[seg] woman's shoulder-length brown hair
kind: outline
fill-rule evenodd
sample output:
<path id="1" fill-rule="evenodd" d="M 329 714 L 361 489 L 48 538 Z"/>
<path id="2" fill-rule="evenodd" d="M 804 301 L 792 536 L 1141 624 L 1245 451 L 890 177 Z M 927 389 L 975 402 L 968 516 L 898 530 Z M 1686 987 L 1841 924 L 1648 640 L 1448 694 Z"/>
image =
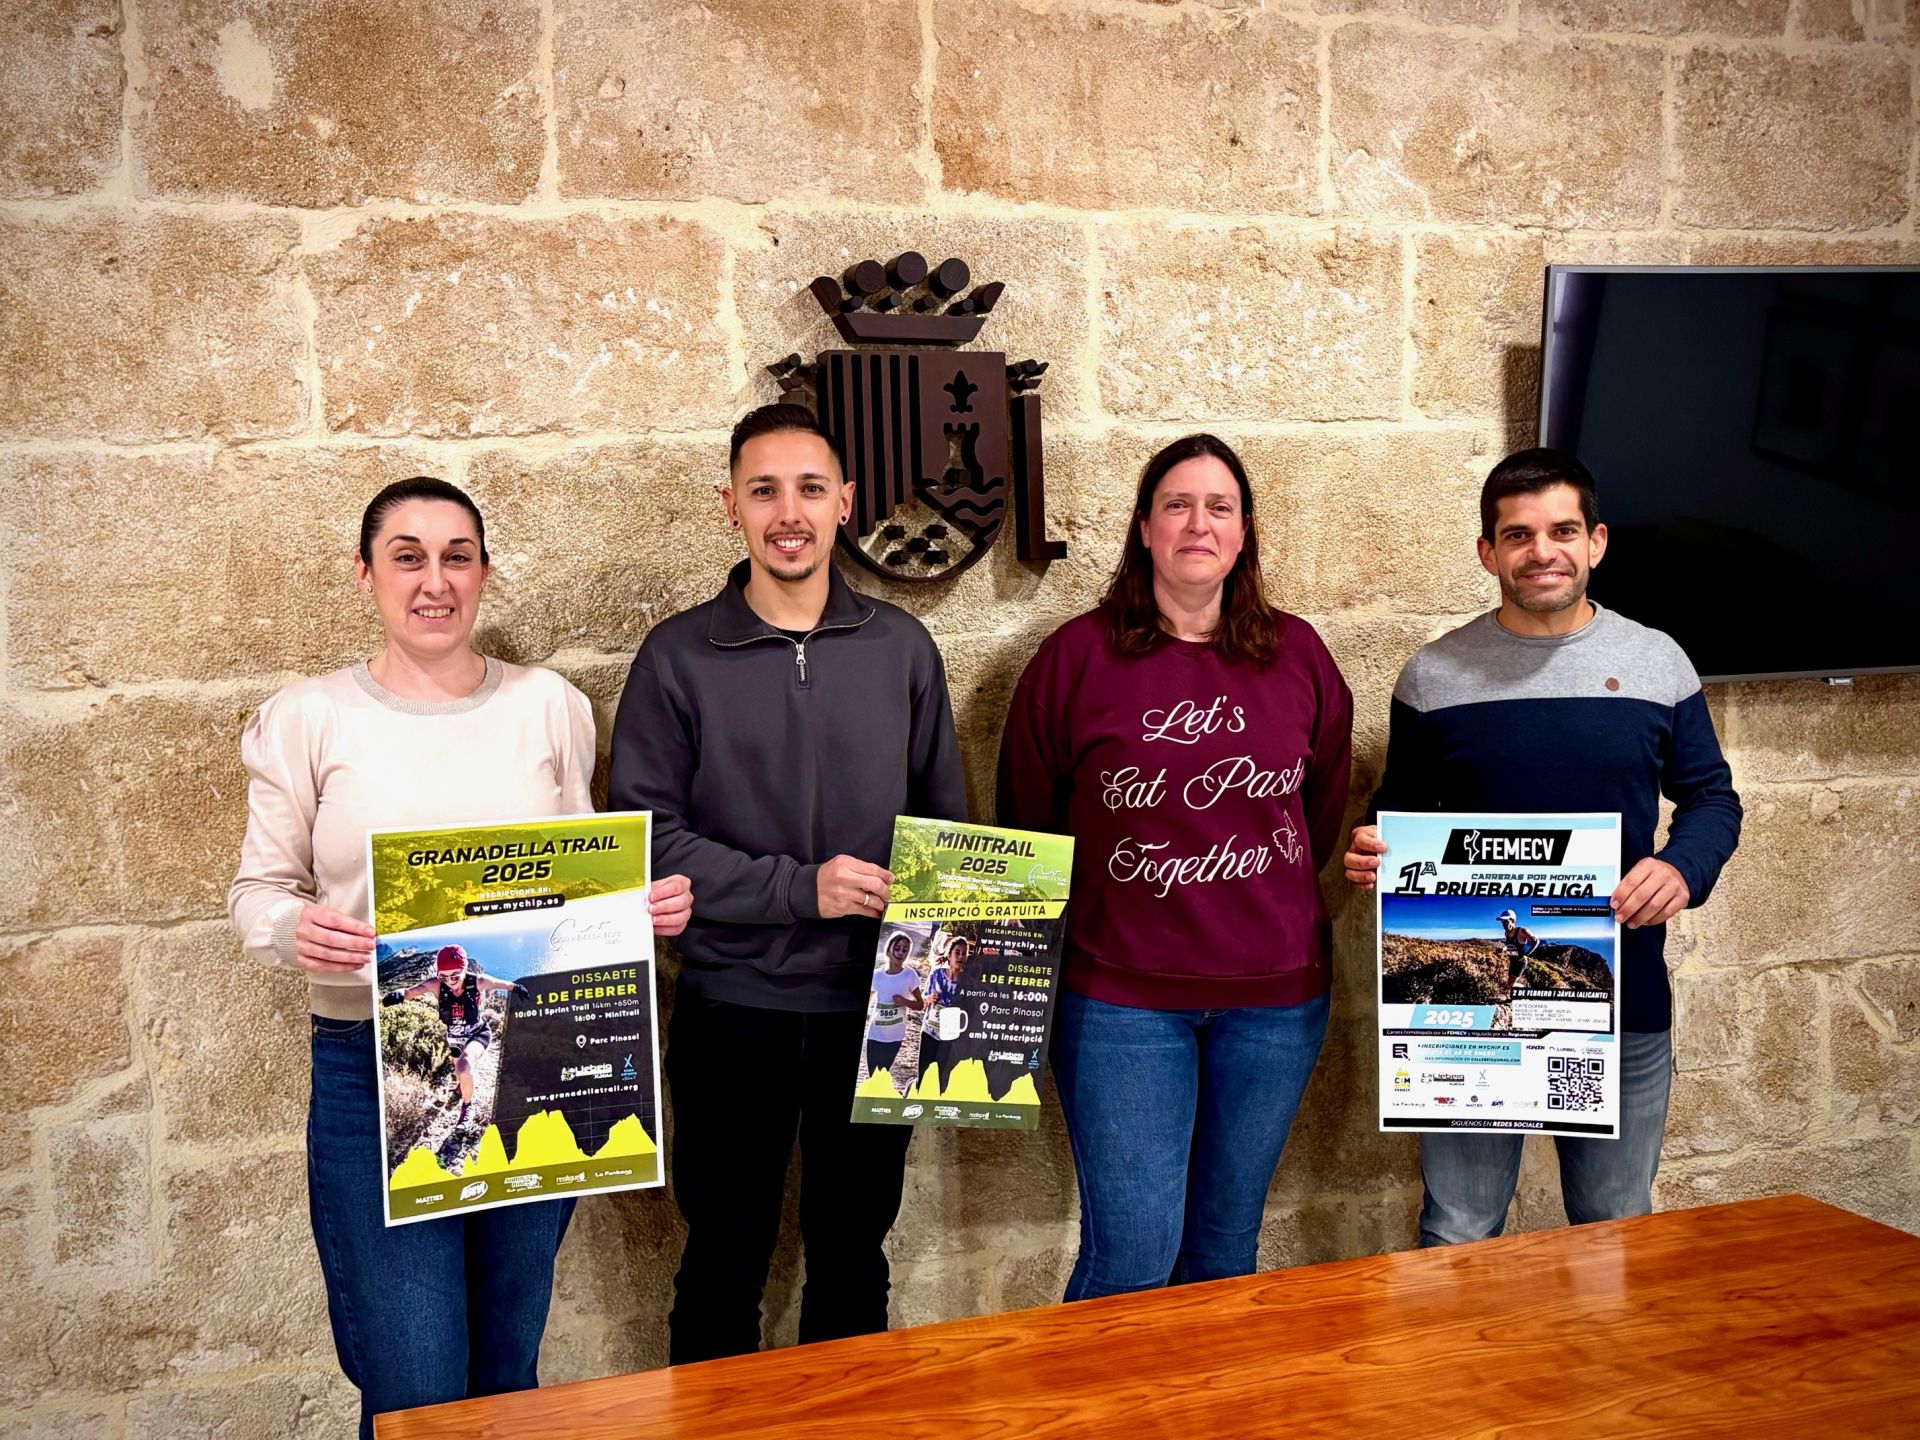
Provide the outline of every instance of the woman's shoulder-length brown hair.
<path id="1" fill-rule="evenodd" d="M 1237 481 L 1245 529 L 1242 551 L 1223 585 L 1221 619 L 1209 643 L 1223 658 L 1264 667 L 1273 661 L 1283 618 L 1268 602 L 1261 570 L 1252 491 L 1243 462 L 1230 445 L 1211 434 L 1199 433 L 1173 441 L 1150 458 L 1143 470 L 1123 551 L 1100 608 L 1109 644 L 1119 656 L 1145 655 L 1169 641 L 1154 598 L 1152 557 L 1141 536 L 1142 524 L 1149 516 L 1156 487 L 1171 469 L 1188 460 L 1209 457 L 1219 460 Z"/>

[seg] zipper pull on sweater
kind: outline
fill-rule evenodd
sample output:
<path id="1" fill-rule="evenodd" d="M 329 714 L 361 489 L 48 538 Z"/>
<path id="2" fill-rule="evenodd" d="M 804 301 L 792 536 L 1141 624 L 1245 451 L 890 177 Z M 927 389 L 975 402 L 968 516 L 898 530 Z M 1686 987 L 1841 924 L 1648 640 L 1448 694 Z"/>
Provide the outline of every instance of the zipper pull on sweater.
<path id="1" fill-rule="evenodd" d="M 796 645 L 797 684 L 804 689 L 808 684 L 808 670 L 806 656 L 806 645 L 804 641 L 798 641 Z"/>

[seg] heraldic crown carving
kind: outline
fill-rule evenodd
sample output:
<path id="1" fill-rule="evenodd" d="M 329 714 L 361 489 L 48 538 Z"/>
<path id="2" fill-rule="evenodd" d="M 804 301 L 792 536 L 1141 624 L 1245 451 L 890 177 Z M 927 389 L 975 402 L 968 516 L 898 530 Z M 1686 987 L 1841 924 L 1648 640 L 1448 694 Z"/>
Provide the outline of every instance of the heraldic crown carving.
<path id="1" fill-rule="evenodd" d="M 822 275 L 808 287 L 851 349 L 826 350 L 809 365 L 796 352 L 768 368 L 782 387 L 782 400 L 811 408 L 842 454 L 855 502 L 838 540 L 856 562 L 889 579 L 923 583 L 955 575 L 977 561 L 992 544 L 1012 508 L 1019 558 L 1042 562 L 1065 557 L 1066 543 L 1047 539 L 1039 387 L 1047 364 L 1030 360 L 1009 364 L 1004 353 L 955 349 L 976 338 L 1006 287 L 998 281 L 970 288 L 970 267 L 955 257 L 932 267 L 918 252 L 906 251 L 887 264 L 864 259 L 837 279 Z"/>

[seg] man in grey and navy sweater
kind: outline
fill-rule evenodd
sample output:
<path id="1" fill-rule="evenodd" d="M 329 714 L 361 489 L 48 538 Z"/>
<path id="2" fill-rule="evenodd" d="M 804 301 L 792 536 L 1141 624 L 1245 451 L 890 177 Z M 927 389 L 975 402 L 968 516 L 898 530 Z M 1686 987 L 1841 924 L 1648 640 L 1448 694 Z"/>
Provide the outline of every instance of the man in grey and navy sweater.
<path id="1" fill-rule="evenodd" d="M 1623 876 L 1610 902 L 1625 932 L 1619 957 L 1623 1012 L 1620 1139 L 1557 1137 L 1564 1206 L 1573 1224 L 1648 1213 L 1663 1139 L 1671 1076 L 1671 996 L 1664 960 L 1665 924 L 1676 912 L 1705 900 L 1738 841 L 1742 812 L 1698 679 L 1688 658 L 1670 638 L 1587 600 L 1588 575 L 1606 551 L 1606 528 L 1598 523 L 1592 478 L 1577 458 L 1548 448 L 1511 455 L 1494 468 L 1482 489 L 1479 558 L 1500 583 L 1501 606 L 1416 651 L 1403 669 L 1393 694 L 1386 772 L 1344 860 L 1350 882 L 1373 887 L 1385 849 L 1373 820 L 1380 810 L 1620 812 Z M 1523 1139 L 1516 1133 L 1424 1133 L 1421 1245 L 1462 1243 L 1501 1234 L 1516 1185 Z M 1661 795 L 1676 805 L 1664 845 L 1655 848 Z"/>

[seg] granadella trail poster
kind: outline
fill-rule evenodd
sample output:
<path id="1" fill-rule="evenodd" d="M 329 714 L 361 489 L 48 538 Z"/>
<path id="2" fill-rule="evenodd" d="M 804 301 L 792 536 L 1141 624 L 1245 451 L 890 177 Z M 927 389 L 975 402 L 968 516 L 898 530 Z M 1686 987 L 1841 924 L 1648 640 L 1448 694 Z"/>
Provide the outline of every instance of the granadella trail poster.
<path id="1" fill-rule="evenodd" d="M 1036 1129 L 1041 1107 L 1038 1087 L 1057 993 L 1073 853 L 1071 837 L 901 816 L 896 819 L 890 866 L 895 879 L 878 938 L 862 1050 L 854 1081 L 852 1119 L 857 1123 Z"/>
<path id="2" fill-rule="evenodd" d="M 652 928 L 648 905 L 650 817 L 642 812 L 549 818 L 476 827 L 370 832 L 368 854 L 377 943 L 374 972 L 387 1225 L 399 1225 L 475 1209 L 662 1184 L 660 1098 Z"/>

